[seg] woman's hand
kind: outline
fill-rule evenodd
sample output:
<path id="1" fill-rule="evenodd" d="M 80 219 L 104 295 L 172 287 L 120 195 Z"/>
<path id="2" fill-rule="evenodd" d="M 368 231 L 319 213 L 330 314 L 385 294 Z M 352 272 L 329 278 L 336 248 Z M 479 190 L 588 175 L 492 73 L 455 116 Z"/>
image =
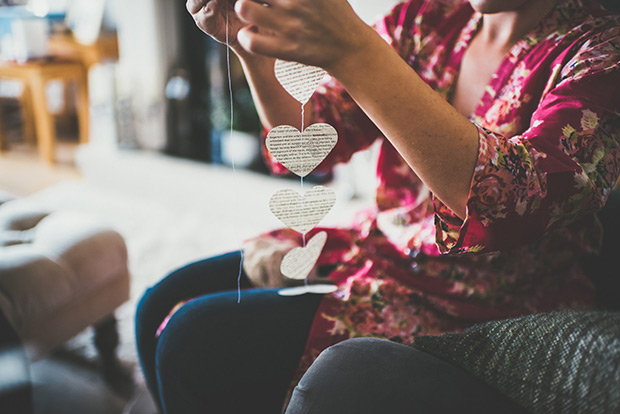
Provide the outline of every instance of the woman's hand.
<path id="1" fill-rule="evenodd" d="M 296 286 L 305 284 L 303 280 L 297 280 L 288 278 L 281 273 L 280 266 L 285 255 L 294 248 L 299 247 L 298 243 L 291 240 L 275 240 L 271 238 L 259 238 L 261 237 L 244 242 L 243 247 L 244 255 L 243 268 L 248 278 L 254 287 L 261 288 L 286 287 Z M 333 283 L 325 278 L 318 278 L 316 268 L 310 272 L 308 279 L 308 283 Z"/>
<path id="2" fill-rule="evenodd" d="M 238 31 L 237 39 L 240 45 L 249 52 L 321 67 L 329 71 L 341 59 L 363 50 L 368 35 L 376 36 L 376 33 L 359 18 L 346 0 L 264 0 L 260 2 L 252 0 L 238 0 L 234 7 L 238 17 L 246 25 Z"/>
<path id="3" fill-rule="evenodd" d="M 234 0 L 187 0 L 186 5 L 187 10 L 191 14 L 195 21 L 197 26 L 204 32 L 220 43 L 226 43 L 227 38 L 226 33 L 226 25 L 228 20 L 228 42 L 232 48 L 238 47 L 237 40 L 237 34 L 244 25 L 238 18 L 234 11 Z"/>

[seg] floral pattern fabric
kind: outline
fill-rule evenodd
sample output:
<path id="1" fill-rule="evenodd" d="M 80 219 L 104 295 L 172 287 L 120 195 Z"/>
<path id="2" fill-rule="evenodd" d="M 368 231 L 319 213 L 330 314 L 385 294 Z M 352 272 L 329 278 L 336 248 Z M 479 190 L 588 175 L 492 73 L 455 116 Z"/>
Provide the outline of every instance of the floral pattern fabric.
<path id="1" fill-rule="evenodd" d="M 431 193 L 334 78 L 325 80 L 313 98 L 315 121 L 332 124 L 339 133 L 339 143 L 318 169 L 325 171 L 381 139 L 381 150 L 377 167 L 378 184 L 375 208 L 350 229 L 313 229 L 328 232 L 328 242 L 318 262 L 319 269 L 330 269 L 329 277 L 339 286 L 335 293 L 325 297 L 315 317 L 299 372 L 301 374 L 324 348 L 348 338 L 369 335 L 411 345 L 416 336 L 458 331 L 477 322 L 557 309 L 587 307 L 593 302 L 593 287 L 578 265 L 581 257 L 600 248 L 601 229 L 594 213 L 603 206 L 620 172 L 620 16 L 609 12 L 592 0 L 563 0 L 511 49 L 492 78 L 471 120 L 479 129 L 479 153 L 467 204 L 466 218 L 462 220 Z M 374 27 L 426 83 L 450 101 L 465 49 L 483 22 L 466 0 L 410 0 L 397 6 Z M 287 229 L 275 231 L 260 237 L 300 240 L 299 234 Z M 284 172 L 284 168 L 265 154 L 274 172 Z"/>

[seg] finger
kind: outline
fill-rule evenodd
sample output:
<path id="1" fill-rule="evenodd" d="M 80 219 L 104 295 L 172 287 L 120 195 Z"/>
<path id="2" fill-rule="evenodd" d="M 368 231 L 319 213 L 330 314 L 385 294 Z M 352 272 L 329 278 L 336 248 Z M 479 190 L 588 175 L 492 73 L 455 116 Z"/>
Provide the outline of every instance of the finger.
<path id="1" fill-rule="evenodd" d="M 280 25 L 282 19 L 278 12 L 274 9 L 261 3 L 256 2 L 252 0 L 238 0 L 235 5 L 235 11 L 237 15 L 244 23 L 256 25 L 263 27 L 274 28 Z"/>
<path id="2" fill-rule="evenodd" d="M 256 26 L 247 26 L 239 30 L 237 37 L 237 42 L 247 51 L 256 54 L 286 59 L 291 48 L 291 44 L 285 39 L 275 35 L 269 35 L 259 32 Z"/>
<path id="3" fill-rule="evenodd" d="M 208 1 L 209 0 L 187 0 L 186 5 L 186 7 L 189 13 L 194 14 L 201 10 L 203 7 Z"/>
<path id="4" fill-rule="evenodd" d="M 212 1 L 210 1 L 204 6 L 200 12 L 193 14 L 193 17 L 198 27 L 207 33 L 211 33 L 217 30 L 219 23 L 219 19 L 214 18 L 215 14 L 215 7 Z"/>

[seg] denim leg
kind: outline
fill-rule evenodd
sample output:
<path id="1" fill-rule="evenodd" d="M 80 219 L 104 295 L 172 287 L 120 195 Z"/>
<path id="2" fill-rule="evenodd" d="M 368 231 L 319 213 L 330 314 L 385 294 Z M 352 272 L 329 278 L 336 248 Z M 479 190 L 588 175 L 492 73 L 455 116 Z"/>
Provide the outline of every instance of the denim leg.
<path id="1" fill-rule="evenodd" d="M 156 331 L 173 307 L 181 301 L 193 298 L 202 295 L 221 291 L 236 290 L 241 254 L 238 251 L 192 263 L 173 272 L 144 293 L 137 307 L 135 331 L 139 360 L 145 377 L 146 385 L 156 401 L 159 402 L 155 369 L 155 355 L 157 343 Z M 249 283 L 243 274 L 242 277 L 242 288 L 248 287 Z"/>
<path id="2" fill-rule="evenodd" d="M 234 413 L 273 414 L 280 412 L 283 401 L 304 349 L 311 325 L 322 297 L 318 295 L 306 295 L 294 297 L 283 297 L 277 294 L 277 289 L 256 289 L 244 291 L 241 303 L 237 303 L 236 291 L 203 296 L 186 304 L 175 313 L 161 335 L 156 354 L 159 391 L 164 412 L 168 414 L 182 413 L 186 414 L 201 413 L 230 414 Z"/>
<path id="3" fill-rule="evenodd" d="M 526 410 L 494 389 L 483 383 L 462 369 L 414 348 L 385 340 L 370 338 L 358 338 L 342 342 L 324 350 L 303 377 L 294 391 L 286 414 L 419 414 L 477 414 L 482 413 L 527 414 Z"/>

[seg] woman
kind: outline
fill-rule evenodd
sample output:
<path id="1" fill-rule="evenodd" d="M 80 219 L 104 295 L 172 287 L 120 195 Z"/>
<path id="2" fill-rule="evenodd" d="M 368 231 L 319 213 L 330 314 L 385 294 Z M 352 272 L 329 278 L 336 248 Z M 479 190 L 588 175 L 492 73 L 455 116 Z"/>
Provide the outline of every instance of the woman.
<path id="1" fill-rule="evenodd" d="M 377 140 L 382 141 L 378 167 L 377 208 L 351 229 L 328 229 L 328 242 L 318 263 L 318 273 L 339 285 L 334 295 L 282 298 L 272 289 L 248 290 L 239 305 L 234 290 L 238 253 L 195 263 L 172 274 L 144 295 L 138 311 L 137 336 L 141 361 L 150 390 L 166 412 L 222 412 L 277 412 L 292 379 L 294 384 L 321 351 L 348 338 L 369 336 L 409 345 L 419 336 L 464 329 L 476 322 L 554 309 L 591 306 L 594 290 L 579 268 L 579 258 L 599 248 L 601 229 L 593 214 L 603 205 L 620 172 L 619 145 L 620 19 L 591 0 L 468 0 L 411 0 L 399 5 L 372 29 L 359 20 L 345 0 L 238 0 L 234 7 L 226 1 L 189 0 L 186 5 L 201 29 L 222 43 L 227 39 L 242 63 L 264 126 L 299 125 L 300 105 L 278 85 L 273 73 L 274 57 L 322 67 L 331 75 L 305 107 L 307 120 L 332 124 L 339 132 L 339 144 L 318 169 L 327 169 Z M 282 247 L 274 255 L 300 242 L 296 233 L 285 229 L 260 237 Z M 156 339 L 157 328 L 178 302 L 195 298 L 179 307 Z M 290 410 L 305 410 L 297 391 Z M 283 168 L 272 161 L 276 173 Z M 257 270 L 247 267 L 250 277 Z"/>

